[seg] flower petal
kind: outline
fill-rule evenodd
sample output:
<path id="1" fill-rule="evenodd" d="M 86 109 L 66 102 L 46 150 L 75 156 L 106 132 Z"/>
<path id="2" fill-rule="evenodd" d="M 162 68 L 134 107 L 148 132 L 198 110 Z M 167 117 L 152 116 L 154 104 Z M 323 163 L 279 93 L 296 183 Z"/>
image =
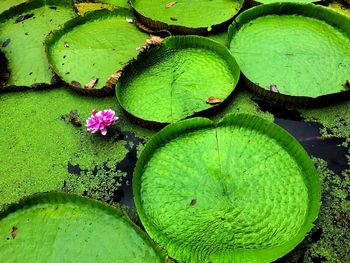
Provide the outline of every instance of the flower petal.
<path id="1" fill-rule="evenodd" d="M 102 135 L 106 135 L 107 133 L 107 129 L 105 128 L 101 130 L 101 133 Z"/>

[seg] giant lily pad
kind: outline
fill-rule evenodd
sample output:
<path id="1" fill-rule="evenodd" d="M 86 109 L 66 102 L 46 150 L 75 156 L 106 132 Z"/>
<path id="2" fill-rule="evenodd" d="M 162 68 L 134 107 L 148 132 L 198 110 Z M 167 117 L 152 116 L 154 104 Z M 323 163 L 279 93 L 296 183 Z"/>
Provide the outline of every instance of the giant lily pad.
<path id="1" fill-rule="evenodd" d="M 256 7 L 243 12 L 236 20 L 230 29 L 232 38 L 229 48 L 237 60 L 242 72 L 249 81 L 250 85 L 259 93 L 265 96 L 271 96 L 278 100 L 282 101 L 304 101 L 308 102 L 315 98 L 321 99 L 328 95 L 340 93 L 348 89 L 346 83 L 350 75 L 350 19 L 324 7 L 311 4 L 276 3 Z"/>
<path id="2" fill-rule="evenodd" d="M 206 118 L 195 118 L 169 125 L 151 139 L 139 158 L 133 178 L 133 192 L 138 213 L 145 228 L 151 237 L 168 251 L 169 255 L 181 262 L 270 262 L 282 256 L 294 248 L 312 228 L 320 207 L 320 182 L 316 171 L 311 160 L 305 151 L 291 135 L 276 125 L 257 116 L 244 114 L 227 115 L 218 125 Z"/>
<path id="3" fill-rule="evenodd" d="M 183 34 L 208 34 L 226 28 L 232 19 L 238 12 L 242 6 L 243 2 L 242 0 L 195 0 L 197 1 L 189 0 L 170 1 L 168 0 L 131 0 L 131 5 L 139 21 L 147 27 L 153 30 L 168 30 L 174 33 Z"/>
<path id="4" fill-rule="evenodd" d="M 76 196 L 57 193 L 51 193 L 37 195 L 22 201 L 18 204 L 12 206 L 1 216 L 0 225 L 0 262 L 7 262 L 38 262 L 38 260 L 42 262 L 88 262 L 92 261 L 97 262 L 111 261 L 116 262 L 163 262 L 164 253 L 155 247 L 151 240 L 128 219 L 126 215 L 116 209 L 98 202 Z"/>
<path id="5" fill-rule="evenodd" d="M 263 4 L 267 4 L 279 2 L 279 3 L 284 2 L 306 3 L 310 3 L 321 2 L 320 0 L 247 0 L 247 3 L 252 6 Z"/>
<path id="6" fill-rule="evenodd" d="M 132 18 L 132 14 L 127 9 L 118 9 L 113 11 L 104 10 L 87 13 L 84 17 L 79 17 L 68 22 L 64 25 L 62 29 L 55 31 L 49 35 L 46 41 L 46 50 L 50 63 L 55 71 L 66 83 L 80 91 L 95 93 L 104 93 L 112 90 L 111 87 L 115 82 L 112 76 L 115 72 L 121 69 L 132 59 L 138 55 L 137 48 L 143 46 L 144 42 L 149 36 L 141 31 L 131 22 Z M 97 81 L 93 87 L 84 89 L 84 86 L 93 80 Z"/>
<path id="7" fill-rule="evenodd" d="M 5 54 L 8 59 L 8 64 L 10 73 L 10 77 L 7 82 L 5 88 L 12 89 L 16 86 L 23 87 L 40 84 L 50 84 L 54 75 L 51 71 L 48 63 L 45 57 L 43 43 L 46 36 L 49 32 L 65 22 L 75 16 L 71 1 L 67 0 L 36 0 L 19 5 L 5 12 L 0 15 L 0 49 Z"/>
<path id="8" fill-rule="evenodd" d="M 75 10 L 76 10 L 79 15 L 83 15 L 89 12 L 105 9 L 111 10 L 115 8 L 114 6 L 110 4 L 100 3 L 94 3 L 90 2 L 86 3 L 84 2 L 82 3 L 78 3 L 74 5 Z"/>
<path id="9" fill-rule="evenodd" d="M 132 116 L 145 121 L 164 124 L 175 122 L 201 111 L 209 109 L 214 107 L 230 95 L 238 82 L 240 72 L 237 63 L 225 47 L 209 39 L 195 36 L 178 36 L 165 39 L 160 48 L 154 48 L 144 54 L 124 69 L 124 74 L 119 80 L 116 91 L 118 99 L 122 107 Z"/>
<path id="10" fill-rule="evenodd" d="M 130 6 L 128 2 L 128 0 L 99 0 L 99 2 L 101 2 L 109 4 L 116 6 L 127 8 L 130 8 Z"/>
<path id="11" fill-rule="evenodd" d="M 1 1 L 0 4 L 0 14 L 5 11 L 9 9 L 10 9 L 10 8 L 23 3 L 27 1 L 28 0 L 4 0 L 6 1 Z"/>

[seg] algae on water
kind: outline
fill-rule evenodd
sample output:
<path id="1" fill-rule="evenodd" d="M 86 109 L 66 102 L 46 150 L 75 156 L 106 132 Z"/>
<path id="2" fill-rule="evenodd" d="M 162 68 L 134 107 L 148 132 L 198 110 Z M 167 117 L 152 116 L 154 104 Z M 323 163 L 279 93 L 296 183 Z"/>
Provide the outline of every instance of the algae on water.
<path id="1" fill-rule="evenodd" d="M 301 111 L 303 116 L 309 121 L 316 121 L 321 123 L 325 127 L 320 130 L 323 137 L 331 137 L 344 138 L 345 140 L 342 146 L 349 147 L 350 145 L 350 104 L 349 100 L 344 102 L 341 102 L 321 108 L 309 109 L 305 109 Z"/>
<path id="2" fill-rule="evenodd" d="M 340 175 L 334 173 L 327 168 L 327 164 L 323 159 L 314 158 L 313 160 L 322 181 L 322 203 L 319 215 L 314 228 L 306 239 L 293 251 L 279 262 L 303 262 L 307 263 L 318 262 L 332 262 L 337 263 L 350 262 L 350 234 L 349 236 L 350 222 L 350 168 L 346 170 Z"/>
<path id="3" fill-rule="evenodd" d="M 0 124 L 2 128 L 0 132 L 0 148 L 6 151 L 0 158 L 0 210 L 7 204 L 14 202 L 23 197 L 34 193 L 52 190 L 59 190 L 65 187 L 71 191 L 81 194 L 85 191 L 91 192 L 91 197 L 104 200 L 108 199 L 108 195 L 119 186 L 121 177 L 126 175 L 115 169 L 116 164 L 125 158 L 127 152 L 126 143 L 108 134 L 104 137 L 98 134 L 93 135 L 86 131 L 84 124 L 85 120 L 90 116 L 92 108 L 101 109 L 114 109 L 119 116 L 120 110 L 113 97 L 103 98 L 84 97 L 64 88 L 57 88 L 52 90 L 0 94 Z M 66 121 L 64 116 L 73 110 L 77 110 L 84 126 L 78 127 Z M 68 165 L 74 166 L 78 165 L 83 172 L 79 175 L 68 173 Z M 125 124 L 121 129 L 127 129 Z M 93 189 L 99 189 L 95 193 Z"/>

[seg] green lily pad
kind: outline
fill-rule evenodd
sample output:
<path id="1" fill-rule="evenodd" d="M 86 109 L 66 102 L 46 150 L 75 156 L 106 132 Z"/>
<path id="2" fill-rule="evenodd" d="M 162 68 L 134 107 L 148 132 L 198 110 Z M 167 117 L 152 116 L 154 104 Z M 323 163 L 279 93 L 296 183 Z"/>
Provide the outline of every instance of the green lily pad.
<path id="1" fill-rule="evenodd" d="M 24 260 L 28 262 L 38 262 L 38 258 L 43 262 L 102 262 L 106 261 L 121 262 L 164 262 L 164 253 L 155 246 L 145 233 L 136 227 L 125 214 L 114 208 L 101 203 L 76 196 L 58 193 L 38 194 L 10 207 L 1 217 L 0 224 L 0 262 L 20 262 Z"/>
<path id="2" fill-rule="evenodd" d="M 49 35 L 46 41 L 46 50 L 49 61 L 53 69 L 69 86 L 83 92 L 96 93 L 103 93 L 110 92 L 116 81 L 112 75 L 123 68 L 132 59 L 137 56 L 138 52 L 137 48 L 142 46 L 149 35 L 139 31 L 132 21 L 133 16 L 129 10 L 123 9 L 117 9 L 112 11 L 106 10 L 91 12 L 82 17 L 76 18 L 68 22 L 60 29 Z M 93 88 L 87 89 L 83 87 L 93 80 L 98 80 Z"/>
<path id="3" fill-rule="evenodd" d="M 116 6 L 117 6 L 130 9 L 130 3 L 129 5 L 128 0 L 101 0 L 99 1 L 105 3 L 110 4 Z"/>
<path id="4" fill-rule="evenodd" d="M 160 47 L 154 48 L 142 55 L 135 61 L 125 68 L 116 88 L 117 97 L 121 106 L 131 115 L 140 120 L 161 124 L 172 123 L 207 109 L 214 108 L 228 97 L 234 89 L 238 81 L 240 72 L 237 64 L 227 48 L 210 39 L 196 36 L 179 36 L 165 39 Z M 218 99 L 214 105 L 209 103 L 209 98 Z"/>
<path id="5" fill-rule="evenodd" d="M 231 40 L 230 48 L 250 86 L 260 94 L 281 101 L 303 101 L 310 102 L 316 98 L 321 99 L 333 94 L 341 93 L 348 90 L 346 83 L 350 76 L 350 19 L 324 7 L 311 4 L 275 3 L 252 8 L 240 14 L 230 29 Z"/>
<path id="6" fill-rule="evenodd" d="M 302 241 L 313 226 L 313 222 L 317 217 L 320 205 L 320 183 L 318 175 L 309 156 L 296 140 L 286 131 L 274 124 L 257 116 L 245 114 L 228 115 L 217 125 L 205 118 L 195 118 L 169 125 L 152 138 L 143 151 L 137 163 L 133 180 L 133 190 L 137 211 L 148 234 L 168 251 L 169 255 L 181 262 L 270 262 L 286 254 Z"/>
<path id="7" fill-rule="evenodd" d="M 5 11 L 17 5 L 27 2 L 29 0 L 5 0 L 0 2 L 0 14 Z"/>
<path id="8" fill-rule="evenodd" d="M 240 10 L 243 4 L 243 0 L 202 0 L 190 1 L 180 0 L 176 1 L 166 0 L 131 0 L 131 5 L 135 13 L 138 20 L 145 26 L 155 31 L 164 30 L 168 30 L 173 33 L 182 34 L 209 34 L 226 28 L 232 19 Z"/>
<path id="9" fill-rule="evenodd" d="M 247 2 L 250 6 L 254 6 L 262 4 L 269 4 L 278 2 L 281 3 L 285 2 L 296 3 L 313 3 L 320 2 L 323 0 L 247 0 Z"/>
<path id="10" fill-rule="evenodd" d="M 22 87 L 37 86 L 40 84 L 50 84 L 53 80 L 54 75 L 50 69 L 45 56 L 43 44 L 46 35 L 52 30 L 75 16 L 71 1 L 67 0 L 36 0 L 31 2 L 19 5 L 5 12 L 0 15 L 0 49 L 7 56 L 10 76 L 4 88 L 11 90 L 17 87 Z"/>

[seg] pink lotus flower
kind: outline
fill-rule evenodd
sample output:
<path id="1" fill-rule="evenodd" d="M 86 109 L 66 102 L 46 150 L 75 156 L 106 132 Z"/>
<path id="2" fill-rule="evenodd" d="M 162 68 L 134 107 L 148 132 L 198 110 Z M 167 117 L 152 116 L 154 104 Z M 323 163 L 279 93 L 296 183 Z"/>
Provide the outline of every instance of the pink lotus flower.
<path id="1" fill-rule="evenodd" d="M 102 135 L 106 135 L 107 133 L 107 127 L 111 125 L 114 125 L 116 120 L 119 118 L 115 116 L 115 112 L 114 111 L 110 109 L 101 111 L 96 111 L 98 110 L 94 109 L 93 108 L 91 117 L 90 117 L 86 120 L 86 124 L 87 130 L 91 132 L 91 133 L 95 133 L 100 130 Z"/>

